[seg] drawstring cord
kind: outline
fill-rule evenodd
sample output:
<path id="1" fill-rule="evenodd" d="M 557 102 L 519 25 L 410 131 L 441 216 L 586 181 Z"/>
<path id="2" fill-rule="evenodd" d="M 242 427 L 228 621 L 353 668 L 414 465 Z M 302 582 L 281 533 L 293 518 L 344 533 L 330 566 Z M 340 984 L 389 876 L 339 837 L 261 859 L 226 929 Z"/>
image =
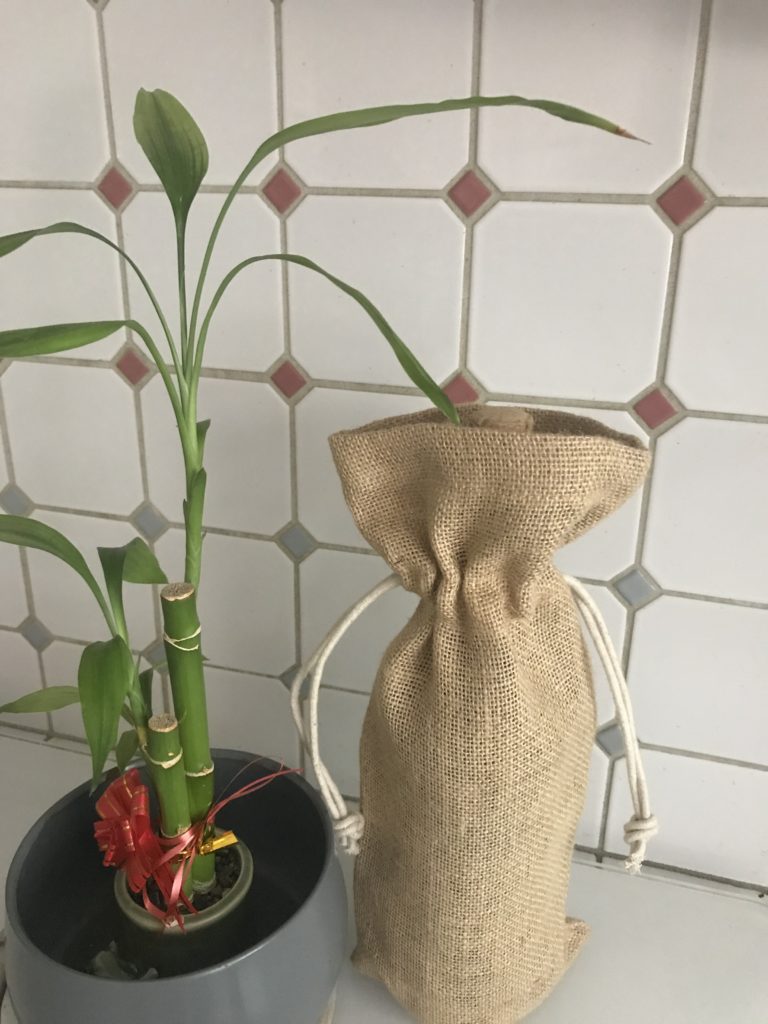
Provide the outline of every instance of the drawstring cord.
<path id="1" fill-rule="evenodd" d="M 334 830 L 342 850 L 352 855 L 359 853 L 359 844 L 364 831 L 364 818 L 360 812 L 350 812 L 342 795 L 320 755 L 319 726 L 319 697 L 323 671 L 330 656 L 347 629 L 381 596 L 400 585 L 399 577 L 393 574 L 378 584 L 346 612 L 330 630 L 313 655 L 298 670 L 291 686 L 291 710 L 298 734 L 312 765 L 320 791 L 333 822 Z M 582 584 L 572 577 L 566 575 L 565 580 L 571 590 L 586 627 L 594 642 L 608 679 L 625 745 L 627 773 L 634 814 L 624 827 L 624 837 L 631 851 L 625 865 L 630 873 L 638 873 L 645 857 L 648 842 L 659 830 L 657 820 L 651 811 L 647 783 L 642 761 L 628 686 L 600 610 Z M 304 719 L 301 706 L 301 696 L 304 683 L 308 677 L 310 681 L 308 696 L 308 723 Z"/>

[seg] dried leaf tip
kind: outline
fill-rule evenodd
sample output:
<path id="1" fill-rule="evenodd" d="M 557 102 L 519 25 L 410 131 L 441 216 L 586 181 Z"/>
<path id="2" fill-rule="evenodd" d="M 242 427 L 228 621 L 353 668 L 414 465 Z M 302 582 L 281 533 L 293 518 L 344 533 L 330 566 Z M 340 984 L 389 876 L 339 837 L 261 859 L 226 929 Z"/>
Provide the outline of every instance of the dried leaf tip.
<path id="1" fill-rule="evenodd" d="M 623 128 L 617 126 L 615 134 L 627 139 L 640 142 L 647 145 L 652 145 L 649 141 L 635 135 Z"/>

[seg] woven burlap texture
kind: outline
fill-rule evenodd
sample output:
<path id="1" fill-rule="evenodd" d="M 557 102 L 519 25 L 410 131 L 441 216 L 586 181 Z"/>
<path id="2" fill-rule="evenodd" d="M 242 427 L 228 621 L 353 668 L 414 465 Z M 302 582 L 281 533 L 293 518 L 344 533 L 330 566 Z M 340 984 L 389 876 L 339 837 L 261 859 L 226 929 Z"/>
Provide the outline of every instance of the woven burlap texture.
<path id="1" fill-rule="evenodd" d="M 331 446 L 348 505 L 363 535 L 421 599 L 416 612 L 383 656 L 364 723 L 361 744 L 361 803 L 367 824 L 354 874 L 358 942 L 353 960 L 364 973 L 381 980 L 421 1024 L 514 1024 L 546 996 L 573 959 L 589 929 L 564 916 L 575 830 L 583 806 L 595 721 L 591 673 L 574 604 L 566 584 L 552 564 L 553 553 L 621 505 L 645 477 L 650 457 L 641 442 L 588 419 L 550 411 L 528 409 L 527 426 L 503 410 L 463 405 L 458 428 L 434 410 L 385 420 L 332 436 Z"/>

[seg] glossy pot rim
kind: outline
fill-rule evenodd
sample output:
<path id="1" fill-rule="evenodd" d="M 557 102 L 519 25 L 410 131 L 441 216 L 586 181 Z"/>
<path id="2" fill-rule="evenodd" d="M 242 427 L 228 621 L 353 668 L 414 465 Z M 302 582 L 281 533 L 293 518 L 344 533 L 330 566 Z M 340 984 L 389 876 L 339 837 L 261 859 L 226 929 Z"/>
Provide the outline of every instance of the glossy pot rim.
<path id="1" fill-rule="evenodd" d="M 14 940 L 24 949 L 25 954 L 48 964 L 50 969 L 59 971 L 87 980 L 88 984 L 107 986 L 114 992 L 117 986 L 135 986 L 135 981 L 102 978 L 85 974 L 63 964 L 44 953 L 30 938 L 20 919 L 16 895 L 18 883 L 27 851 L 36 841 L 44 823 L 49 816 L 59 812 L 90 789 L 90 783 L 86 781 L 62 797 L 47 809 L 30 828 L 16 850 L 8 872 L 5 890 L 6 932 L 13 932 Z M 325 845 L 323 865 L 314 885 L 301 905 L 281 926 L 264 939 L 240 953 L 209 967 L 174 977 L 152 980 L 153 985 L 175 986 L 193 978 L 200 978 L 235 968 L 267 947 L 280 941 L 287 930 L 299 926 L 300 920 L 333 869 L 336 855 L 334 833 L 327 810 L 319 794 L 299 772 L 283 776 L 288 783 L 299 787 L 309 799 L 322 823 L 325 839 Z M 215 763 L 217 758 L 235 758 L 247 764 L 255 760 L 270 770 L 278 770 L 282 765 L 272 759 L 229 748 L 213 748 L 211 752 Z"/>

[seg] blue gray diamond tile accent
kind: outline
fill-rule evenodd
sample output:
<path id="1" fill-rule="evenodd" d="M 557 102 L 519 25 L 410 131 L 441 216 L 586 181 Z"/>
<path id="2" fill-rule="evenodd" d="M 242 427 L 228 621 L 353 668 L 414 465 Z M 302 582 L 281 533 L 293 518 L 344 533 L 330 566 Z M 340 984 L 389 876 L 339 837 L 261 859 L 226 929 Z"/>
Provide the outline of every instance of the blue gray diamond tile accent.
<path id="1" fill-rule="evenodd" d="M 33 503 L 23 490 L 14 484 L 7 484 L 0 492 L 0 506 L 5 512 L 13 515 L 24 516 L 28 515 L 31 511 L 33 507 Z"/>
<path id="2" fill-rule="evenodd" d="M 166 659 L 165 647 L 162 639 L 157 639 L 142 652 L 145 659 L 153 666 L 157 666 L 165 663 Z"/>
<path id="3" fill-rule="evenodd" d="M 131 515 L 130 520 L 133 526 L 150 542 L 154 542 L 168 530 L 169 524 L 165 517 L 149 502 L 144 502 Z"/>
<path id="4" fill-rule="evenodd" d="M 53 635 L 42 622 L 33 616 L 29 616 L 19 627 L 19 631 L 35 650 L 42 651 L 50 645 L 53 640 Z"/>
<path id="5" fill-rule="evenodd" d="M 317 543 L 314 538 L 301 524 L 297 523 L 286 527 L 277 536 L 277 542 L 295 559 L 300 562 L 316 549 Z"/>
<path id="6" fill-rule="evenodd" d="M 612 585 L 615 590 L 631 608 L 639 608 L 647 604 L 660 594 L 660 588 L 654 579 L 642 568 L 632 568 L 613 581 Z"/>
<path id="7" fill-rule="evenodd" d="M 597 731 L 596 738 L 596 742 L 599 748 L 609 756 L 623 756 L 625 753 L 625 748 L 623 734 L 618 724 L 613 723 L 603 726 Z"/>

